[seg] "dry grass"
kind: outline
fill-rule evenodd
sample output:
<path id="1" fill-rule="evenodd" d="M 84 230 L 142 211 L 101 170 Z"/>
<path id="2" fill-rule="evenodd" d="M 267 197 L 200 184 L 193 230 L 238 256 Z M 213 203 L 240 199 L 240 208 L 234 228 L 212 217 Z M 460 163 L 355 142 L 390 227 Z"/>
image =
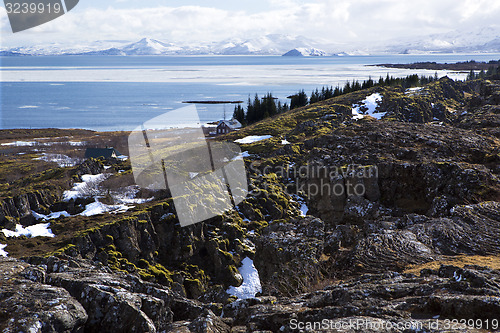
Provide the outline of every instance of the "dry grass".
<path id="1" fill-rule="evenodd" d="M 469 265 L 475 265 L 482 266 L 497 270 L 500 270 L 500 256 L 483 256 L 475 255 L 473 256 L 461 255 L 459 256 L 454 256 L 446 257 L 442 259 L 418 265 L 412 265 L 407 268 L 403 273 L 411 273 L 419 275 L 422 269 L 431 269 L 435 270 L 439 269 L 441 265 L 451 265 L 463 268 L 464 266 Z"/>

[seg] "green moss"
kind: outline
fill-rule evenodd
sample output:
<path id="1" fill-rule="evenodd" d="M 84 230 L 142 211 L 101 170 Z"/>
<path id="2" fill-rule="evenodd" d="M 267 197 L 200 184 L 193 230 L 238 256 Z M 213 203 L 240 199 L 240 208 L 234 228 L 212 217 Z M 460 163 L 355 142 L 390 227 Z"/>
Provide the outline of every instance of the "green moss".
<path id="1" fill-rule="evenodd" d="M 55 251 L 49 253 L 45 255 L 46 257 L 63 255 L 63 254 L 67 255 L 72 253 L 75 251 L 77 251 L 77 247 L 73 244 L 69 244 Z"/>
<path id="2" fill-rule="evenodd" d="M 249 229 L 252 230 L 259 232 L 263 229 L 267 227 L 268 226 L 268 222 L 266 221 L 251 221 L 248 226 Z"/>
<path id="3" fill-rule="evenodd" d="M 158 282 L 162 283 L 166 284 L 164 283 L 172 284 L 173 282 L 172 277 L 171 279 L 172 273 L 163 266 L 160 264 L 155 264 L 154 266 L 150 265 L 148 269 L 152 275 L 154 275 Z"/>
<path id="4" fill-rule="evenodd" d="M 234 262 L 234 259 L 232 254 L 219 248 L 218 251 L 219 254 L 228 262 Z"/>

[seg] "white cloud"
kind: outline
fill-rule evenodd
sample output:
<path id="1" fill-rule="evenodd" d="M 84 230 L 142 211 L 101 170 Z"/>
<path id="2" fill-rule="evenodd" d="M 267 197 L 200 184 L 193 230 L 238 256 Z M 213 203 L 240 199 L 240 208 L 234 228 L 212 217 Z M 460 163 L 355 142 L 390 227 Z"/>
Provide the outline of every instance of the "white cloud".
<path id="1" fill-rule="evenodd" d="M 90 8 L 75 10 L 56 20 L 36 28 L 16 34 L 11 34 L 4 8 L 0 9 L 0 25 L 4 43 L 12 46 L 30 42 L 35 43 L 82 41 L 110 39 L 125 39 L 133 41 L 143 37 L 152 37 L 167 41 L 217 41 L 236 37 L 244 39 L 272 33 L 302 35 L 312 38 L 322 38 L 330 41 L 347 43 L 354 42 L 384 40 L 394 37 L 423 35 L 454 30 L 460 28 L 484 26 L 496 23 L 500 14 L 500 0 L 416 0 L 412 1 L 390 0 L 318 0 L 314 1 L 282 0 L 268 0 L 268 6 L 263 6 L 261 11 L 241 7 L 232 10 L 203 6 L 159 7 L 138 9 L 124 8 L 117 9 L 112 6 L 105 8 Z"/>

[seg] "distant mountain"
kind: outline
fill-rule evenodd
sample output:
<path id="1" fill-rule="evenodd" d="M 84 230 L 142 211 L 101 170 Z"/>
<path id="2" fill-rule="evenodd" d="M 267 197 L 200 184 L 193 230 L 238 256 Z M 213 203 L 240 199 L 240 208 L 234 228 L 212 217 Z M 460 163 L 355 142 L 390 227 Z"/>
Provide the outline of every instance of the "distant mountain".
<path id="1" fill-rule="evenodd" d="M 328 55 L 325 51 L 314 48 L 309 49 L 305 48 L 295 48 L 291 50 L 282 55 L 285 56 L 326 56 Z"/>
<path id="2" fill-rule="evenodd" d="M 484 27 L 471 30 L 458 30 L 446 33 L 436 34 L 418 38 L 410 38 L 403 40 L 394 40 L 380 47 L 379 51 L 390 53 L 401 53 L 405 54 L 424 53 L 466 53 L 471 52 L 494 53 L 500 53 L 500 26 L 491 26 L 489 27 Z"/>
<path id="3" fill-rule="evenodd" d="M 31 55 L 174 55 L 275 55 L 298 56 L 315 56 L 336 55 L 341 56 L 379 54 L 408 54 L 431 53 L 473 53 L 477 52 L 486 53 L 500 53 L 500 26 L 491 26 L 471 30 L 455 31 L 421 37 L 411 37 L 383 42 L 363 44 L 359 43 L 343 44 L 320 42 L 301 36 L 296 36 L 273 34 L 251 39 L 241 39 L 235 38 L 218 42 L 192 44 L 167 42 L 149 38 L 144 38 L 136 42 L 124 41 L 98 41 L 85 45 L 75 45 L 71 46 L 56 44 L 7 48 L 0 49 L 0 55 L 10 56 Z"/>
<path id="4" fill-rule="evenodd" d="M 166 43 L 153 39 L 148 38 L 144 38 L 139 41 L 125 46 L 121 50 L 124 54 L 129 55 L 155 55 L 170 54 L 178 52 L 183 49 L 171 43 Z"/>
<path id="5" fill-rule="evenodd" d="M 275 55 L 280 55 L 292 49 L 313 49 L 319 46 L 319 43 L 311 39 L 301 36 L 294 36 L 274 34 L 270 34 L 262 37 L 240 41 L 231 41 L 227 43 L 221 48 L 218 50 L 214 50 L 214 53 L 228 55 L 233 54 L 243 55 L 241 54 Z"/>
<path id="6" fill-rule="evenodd" d="M 54 44 L 43 46 L 33 46 L 4 49 L 1 51 L 3 55 L 125 55 L 198 55 L 202 54 L 223 55 L 280 55 L 292 49 L 300 50 L 305 55 L 326 55 L 326 53 L 318 48 L 322 45 L 308 38 L 300 36 L 291 36 L 285 35 L 274 34 L 252 39 L 231 39 L 220 42 L 197 45 L 184 45 L 172 43 L 168 43 L 154 39 L 149 38 L 145 38 L 133 43 L 114 43 L 106 48 L 106 43 L 98 42 L 94 42 L 92 46 L 63 47 Z"/>

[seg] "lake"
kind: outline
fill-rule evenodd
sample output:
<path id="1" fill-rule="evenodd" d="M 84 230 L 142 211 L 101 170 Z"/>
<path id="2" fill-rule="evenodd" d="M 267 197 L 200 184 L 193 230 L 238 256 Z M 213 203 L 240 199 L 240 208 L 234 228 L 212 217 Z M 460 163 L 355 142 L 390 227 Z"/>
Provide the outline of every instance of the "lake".
<path id="1" fill-rule="evenodd" d="M 82 128 L 102 131 L 121 130 L 132 130 L 146 121 L 167 112 L 187 106 L 182 101 L 246 100 L 257 93 L 261 96 L 269 92 L 284 102 L 288 101 L 286 97 L 302 89 L 309 95 L 312 90 L 326 86 L 344 85 L 347 80 L 377 79 L 388 74 L 395 76 L 404 76 L 415 73 L 434 76 L 434 71 L 379 68 L 365 65 L 384 63 L 408 63 L 424 61 L 453 62 L 470 60 L 485 61 L 500 59 L 500 54 L 440 54 L 436 55 L 421 55 L 306 57 L 257 56 L 57 56 L 31 57 L 0 57 L 1 128 Z M 207 104 L 197 104 L 199 119 L 179 118 L 172 119 L 172 126 L 191 126 L 221 119 L 231 117 L 235 105 Z M 463 79 L 467 74 L 439 71 L 438 76 L 447 75 L 455 79 Z"/>

